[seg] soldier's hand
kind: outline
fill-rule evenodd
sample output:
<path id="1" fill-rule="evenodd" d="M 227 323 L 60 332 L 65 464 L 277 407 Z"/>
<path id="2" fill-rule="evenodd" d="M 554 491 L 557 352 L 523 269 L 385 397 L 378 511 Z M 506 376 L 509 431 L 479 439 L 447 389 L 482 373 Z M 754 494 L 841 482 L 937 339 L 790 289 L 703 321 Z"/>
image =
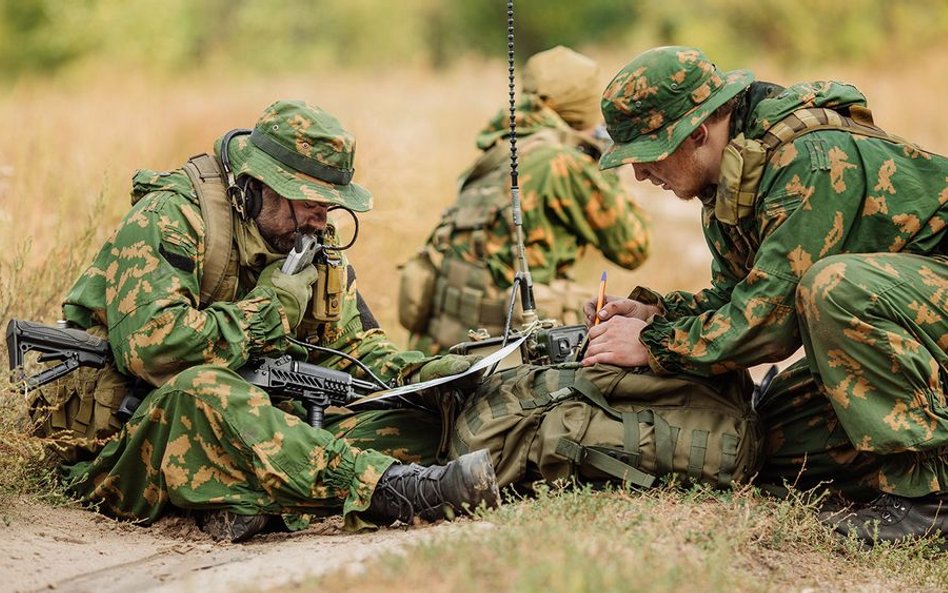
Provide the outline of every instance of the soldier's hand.
<path id="1" fill-rule="evenodd" d="M 465 372 L 474 364 L 483 357 L 479 355 L 444 354 L 427 358 L 421 361 L 403 369 L 401 383 L 406 384 L 420 383 Z M 449 383 L 450 386 L 463 392 L 472 391 L 480 382 L 484 372 L 479 372 L 468 375 L 456 381 Z"/>
<path id="2" fill-rule="evenodd" d="M 272 263 L 263 270 L 256 285 L 270 287 L 276 294 L 283 308 L 291 329 L 295 331 L 301 322 L 303 313 L 307 308 L 312 295 L 312 284 L 316 281 L 318 273 L 314 265 L 308 265 L 299 272 L 291 275 L 284 274 L 281 270 L 283 259 Z"/>
<path id="3" fill-rule="evenodd" d="M 418 370 L 412 376 L 410 382 L 413 383 L 422 382 L 458 374 L 465 372 L 474 364 L 483 357 L 478 355 L 445 354 L 432 357 L 426 360 Z"/>
<path id="4" fill-rule="evenodd" d="M 600 323 L 616 316 L 638 319 L 644 321 L 649 320 L 653 315 L 660 314 L 661 310 L 658 306 L 646 304 L 632 299 L 605 296 L 603 308 L 599 312 Z M 584 304 L 584 311 L 587 327 L 591 327 L 595 324 L 597 300 L 593 298 Z"/>
<path id="5" fill-rule="evenodd" d="M 648 366 L 648 351 L 639 339 L 641 332 L 648 324 L 644 321 L 635 317 L 613 316 L 607 321 L 588 329 L 588 343 L 582 363 L 585 367 L 600 363 L 625 367 Z"/>

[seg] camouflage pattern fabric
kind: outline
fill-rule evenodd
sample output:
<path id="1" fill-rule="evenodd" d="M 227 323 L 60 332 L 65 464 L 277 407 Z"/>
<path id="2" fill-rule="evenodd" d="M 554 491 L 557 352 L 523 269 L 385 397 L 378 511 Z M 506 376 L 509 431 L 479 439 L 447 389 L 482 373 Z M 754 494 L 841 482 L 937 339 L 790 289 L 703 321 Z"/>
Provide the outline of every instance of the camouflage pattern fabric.
<path id="1" fill-rule="evenodd" d="M 101 509 L 117 517 L 149 523 L 158 518 L 169 504 L 182 509 L 208 509 L 225 507 L 239 514 L 327 513 L 342 510 L 350 527 L 360 526 L 357 517 L 350 513 L 367 509 L 378 478 L 396 460 L 379 452 L 358 450 L 324 430 L 311 429 L 302 419 L 271 406 L 266 393 L 246 383 L 235 372 L 219 366 L 199 365 L 182 372 L 150 394 L 115 439 L 110 440 L 95 460 L 68 467 L 65 483 L 85 500 L 101 504 Z"/>
<path id="2" fill-rule="evenodd" d="M 528 262 L 535 283 L 548 283 L 555 278 L 566 278 L 578 255 L 588 246 L 598 249 L 609 260 L 625 269 L 634 269 L 643 263 L 648 255 L 649 238 L 647 217 L 613 173 L 599 171 L 593 156 L 599 148 L 590 138 L 578 137 L 553 109 L 545 106 L 538 98 L 528 95 L 517 105 L 516 128 L 521 142 L 544 130 L 558 130 L 566 136 L 563 143 L 538 143 L 518 153 L 519 184 Z M 505 223 L 488 229 L 485 251 L 489 254 L 488 265 L 496 285 L 502 288 L 510 287 L 516 272 L 514 242 Z M 489 122 L 476 141 L 478 148 L 485 150 L 507 143 L 509 118 L 507 111 L 501 111 Z M 471 252 L 470 233 L 457 233 L 450 238 L 450 255 L 473 263 L 480 263 Z M 497 165 L 506 172 L 509 168 L 509 162 L 505 160 Z M 505 178 L 505 190 L 508 196 L 510 180 L 508 174 Z"/>
<path id="3" fill-rule="evenodd" d="M 775 149 L 764 168 L 751 214 L 730 225 L 716 218 L 713 194 L 705 199 L 702 219 L 705 237 L 713 255 L 711 287 L 696 293 L 675 292 L 662 296 L 640 287 L 632 297 L 660 305 L 662 312 L 640 334 L 655 372 L 684 372 L 707 376 L 786 358 L 803 344 L 812 381 L 804 381 L 799 366 L 785 372 L 770 390 L 771 412 L 764 414 L 772 428 L 769 478 L 795 482 L 805 454 L 820 458 L 805 463 L 817 478 L 836 476 L 836 486 L 844 490 L 864 486 L 911 497 L 947 490 L 945 437 L 948 339 L 945 254 L 948 250 L 948 159 L 910 144 L 834 130 L 816 130 Z M 731 136 L 761 139 L 770 127 L 802 107 L 822 107 L 844 111 L 851 106 L 865 106 L 865 97 L 853 86 L 831 81 L 795 84 L 772 97 L 750 92 L 732 116 Z M 608 89 L 603 101 L 625 110 L 636 84 Z M 818 389 L 835 413 L 831 415 L 813 391 Z M 638 158 L 631 144 L 623 158 Z M 652 100 L 659 105 L 670 100 L 666 94 Z"/>
<path id="4" fill-rule="evenodd" d="M 255 284 L 261 270 L 281 255 L 268 252 L 253 223 L 235 223 L 236 248 L 228 269 L 234 300 L 200 304 L 200 278 L 204 270 L 206 225 L 194 189 L 182 169 L 166 173 L 138 171 L 132 193 L 140 198 L 70 291 L 64 303 L 64 318 L 80 327 L 106 329 L 119 372 L 155 387 L 131 422 L 105 443 L 93 443 L 94 457 L 66 469 L 72 486 L 85 502 L 100 503 L 115 516 L 151 522 L 168 503 L 184 508 L 228 508 L 240 513 L 308 512 L 317 508 L 343 510 L 348 526 L 359 524 L 352 512 L 364 509 L 379 476 L 393 459 L 374 452 L 361 451 L 270 405 L 268 398 L 231 372 L 256 356 L 305 355 L 287 341 L 291 329 L 274 290 Z M 357 288 L 354 272 L 343 256 L 341 264 L 348 271 L 340 320 L 319 324 L 305 316 L 296 337 L 349 354 L 361 360 L 385 381 L 396 379 L 403 368 L 424 358 L 420 352 L 401 352 L 382 332 Z M 303 140 L 327 127 L 318 112 L 307 126 L 301 106 L 295 103 L 277 108 L 290 122 L 265 114 L 268 130 L 283 129 L 286 149 L 300 133 Z M 290 174 L 303 199 L 324 199 L 313 188 L 327 183 L 301 174 Z M 339 356 L 311 352 L 309 362 L 364 375 Z M 265 180 L 288 172 L 269 169 L 266 162 L 254 171 Z M 355 197 L 329 191 L 336 200 L 368 198 L 357 191 Z M 240 162 L 253 164 L 264 157 L 247 153 Z"/>
<path id="5" fill-rule="evenodd" d="M 374 450 L 397 459 L 405 463 L 416 463 L 425 466 L 443 462 L 438 453 L 444 448 L 441 442 L 443 428 L 442 421 L 437 415 L 423 410 L 405 409 L 392 409 L 326 414 L 326 429 L 356 448 Z"/>
<path id="6" fill-rule="evenodd" d="M 807 357 L 777 376 L 759 410 L 768 429 L 766 463 L 760 477 L 767 481 L 805 481 L 800 485 L 813 486 L 822 481 L 854 498 L 871 498 L 879 490 L 913 498 L 948 489 L 948 407 L 945 400 L 948 359 L 948 257 L 929 258 L 916 254 L 835 255 L 816 262 L 801 279 L 797 307 Z"/>
<path id="7" fill-rule="evenodd" d="M 545 286 L 558 279 L 570 280 L 571 269 L 585 248 L 597 248 L 609 260 L 627 269 L 637 268 L 647 258 L 649 242 L 647 218 L 612 172 L 602 172 L 597 170 L 595 141 L 574 131 L 549 107 L 536 96 L 527 94 L 519 103 L 516 114 L 519 163 L 519 180 L 526 254 L 533 282 Z M 490 284 L 503 292 L 511 286 L 518 267 L 510 211 L 509 151 L 506 147 L 509 117 L 501 110 L 477 138 L 477 146 L 486 153 L 460 178 L 468 184 L 462 191 L 484 192 L 501 191 L 501 211 L 482 228 L 453 228 L 445 222 L 435 230 L 428 244 L 448 258 L 466 262 L 488 271 Z M 415 334 L 411 346 L 430 353 L 440 350 L 436 336 Z M 580 297 L 575 305 L 578 312 L 582 304 Z M 449 347 L 453 343 L 441 343 L 440 347 Z"/>

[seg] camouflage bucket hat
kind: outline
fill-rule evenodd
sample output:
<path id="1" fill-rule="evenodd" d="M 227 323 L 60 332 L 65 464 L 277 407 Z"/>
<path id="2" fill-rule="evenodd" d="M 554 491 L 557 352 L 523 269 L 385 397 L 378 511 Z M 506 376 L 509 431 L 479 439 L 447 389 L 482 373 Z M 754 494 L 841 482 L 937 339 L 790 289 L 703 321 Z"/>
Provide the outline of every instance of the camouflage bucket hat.
<path id="1" fill-rule="evenodd" d="M 624 67 L 613 79 L 604 91 L 601 106 L 608 131 L 615 143 L 600 159 L 600 168 L 605 169 L 627 164 L 659 161 L 667 157 L 716 109 L 751 84 L 754 74 L 746 70 L 722 72 L 698 49 L 688 47 L 672 46 L 652 49 L 641 54 Z"/>
<path id="2" fill-rule="evenodd" d="M 367 212 L 372 206 L 371 194 L 368 190 L 352 182 L 355 147 L 354 137 L 328 112 L 300 101 L 281 100 L 274 103 L 265 110 L 250 134 L 234 137 L 229 147 L 229 158 L 235 175 L 247 174 L 263 182 L 283 197 L 292 200 L 305 200 L 343 206 L 357 212 Z"/>

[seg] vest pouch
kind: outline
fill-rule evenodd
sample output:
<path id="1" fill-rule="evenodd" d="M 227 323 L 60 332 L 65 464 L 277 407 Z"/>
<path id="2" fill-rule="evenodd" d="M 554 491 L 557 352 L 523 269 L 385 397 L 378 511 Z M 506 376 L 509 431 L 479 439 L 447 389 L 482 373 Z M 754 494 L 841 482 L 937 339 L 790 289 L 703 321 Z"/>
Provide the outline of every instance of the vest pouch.
<path id="1" fill-rule="evenodd" d="M 400 267 L 398 299 L 398 314 L 400 324 L 412 333 L 424 333 L 427 328 L 432 313 L 437 271 L 427 250 L 420 250 Z"/>
<path id="2" fill-rule="evenodd" d="M 317 275 L 310 307 L 313 320 L 319 323 L 338 321 L 341 317 L 347 270 L 340 263 L 333 261 L 316 263 Z"/>
<path id="3" fill-rule="evenodd" d="M 132 382 L 111 364 L 103 369 L 82 367 L 53 382 L 31 392 L 30 414 L 34 424 L 34 435 L 46 438 L 51 449 L 67 464 L 91 458 L 99 452 L 107 439 L 119 431 L 123 424 L 115 414 L 124 398 L 132 389 Z"/>
<path id="4" fill-rule="evenodd" d="M 745 139 L 742 133 L 729 142 L 722 155 L 720 175 L 715 200 L 715 217 L 724 224 L 736 225 L 740 219 L 753 214 L 757 190 L 765 167 L 767 154 L 766 150 L 760 142 Z"/>

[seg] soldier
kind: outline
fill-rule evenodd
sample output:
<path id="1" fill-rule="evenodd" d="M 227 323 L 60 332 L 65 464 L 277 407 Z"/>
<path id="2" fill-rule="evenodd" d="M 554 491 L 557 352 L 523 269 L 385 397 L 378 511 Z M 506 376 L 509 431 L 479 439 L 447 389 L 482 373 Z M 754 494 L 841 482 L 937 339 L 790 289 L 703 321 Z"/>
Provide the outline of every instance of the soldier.
<path id="1" fill-rule="evenodd" d="M 599 172 L 595 163 L 605 143 L 594 133 L 600 125 L 598 66 L 593 60 L 565 47 L 559 46 L 532 56 L 525 65 L 522 83 L 524 94 L 516 110 L 516 125 L 526 256 L 534 282 L 537 309 L 541 318 L 554 318 L 568 324 L 581 322 L 581 304 L 591 293 L 574 285 L 569 274 L 579 254 L 589 245 L 598 249 L 610 260 L 627 269 L 637 268 L 648 255 L 648 232 L 645 217 L 612 172 Z M 412 332 L 410 345 L 431 354 L 468 339 L 468 329 L 483 328 L 496 336 L 504 327 L 511 286 L 517 271 L 510 187 L 509 113 L 502 109 L 476 139 L 482 154 L 460 178 L 458 201 L 447 210 L 420 253 L 403 268 L 399 310 L 401 323 Z"/>
<path id="2" fill-rule="evenodd" d="M 677 292 L 661 295 L 638 286 L 627 299 L 609 298 L 593 328 L 584 364 L 648 365 L 655 373 L 686 373 L 709 376 L 786 358 L 803 344 L 805 357 L 776 376 L 758 407 L 769 434 L 762 481 L 808 488 L 825 482 L 860 505 L 842 521 L 823 516 L 840 533 L 867 542 L 896 541 L 948 530 L 948 410 L 945 399 L 948 386 L 948 160 L 888 134 L 874 125 L 864 96 L 851 85 L 831 81 L 800 83 L 786 88 L 756 81 L 748 70 L 720 72 L 698 48 L 664 47 L 646 51 L 623 68 L 606 88 L 601 105 L 614 144 L 599 162 L 604 169 L 631 163 L 637 179 L 658 185 L 684 200 L 701 200 L 703 231 L 714 256 L 711 287 L 696 293 Z M 585 305 L 588 324 L 596 317 L 594 302 Z"/>
<path id="3" fill-rule="evenodd" d="M 184 168 L 166 173 L 138 170 L 133 181 L 133 207 L 68 294 L 62 310 L 70 325 L 109 339 L 116 366 L 102 371 L 82 369 L 40 394 L 33 411 L 68 462 L 65 481 L 72 492 L 113 516 L 148 524 L 158 518 L 169 506 L 199 512 L 199 524 L 215 538 L 242 542 L 284 515 L 290 528 L 305 526 L 299 515 L 342 511 L 347 528 L 441 518 L 468 505 L 499 503 L 490 460 L 482 451 L 446 466 L 420 467 L 372 450 L 361 450 L 271 404 L 268 396 L 233 372 L 254 356 L 307 355 L 288 340 L 294 336 L 359 359 L 384 380 L 399 384 L 458 372 L 470 366 L 472 359 L 454 356 L 428 360 L 419 352 L 400 352 L 386 337 L 357 289 L 354 272 L 340 250 L 318 272 L 312 264 L 296 275 L 284 274 L 280 268 L 299 233 L 324 233 L 327 248 L 338 244 L 326 213 L 334 207 L 362 213 L 372 206 L 369 192 L 353 181 L 354 137 L 329 113 L 300 101 L 278 101 L 266 109 L 253 130 L 232 130 L 215 143 L 215 156 L 193 157 Z M 116 414 L 124 395 L 134 388 L 147 395 L 125 425 Z M 345 357 L 323 351 L 308 354 L 311 362 L 361 374 Z M 411 450 L 410 436 L 403 435 L 402 444 Z"/>

